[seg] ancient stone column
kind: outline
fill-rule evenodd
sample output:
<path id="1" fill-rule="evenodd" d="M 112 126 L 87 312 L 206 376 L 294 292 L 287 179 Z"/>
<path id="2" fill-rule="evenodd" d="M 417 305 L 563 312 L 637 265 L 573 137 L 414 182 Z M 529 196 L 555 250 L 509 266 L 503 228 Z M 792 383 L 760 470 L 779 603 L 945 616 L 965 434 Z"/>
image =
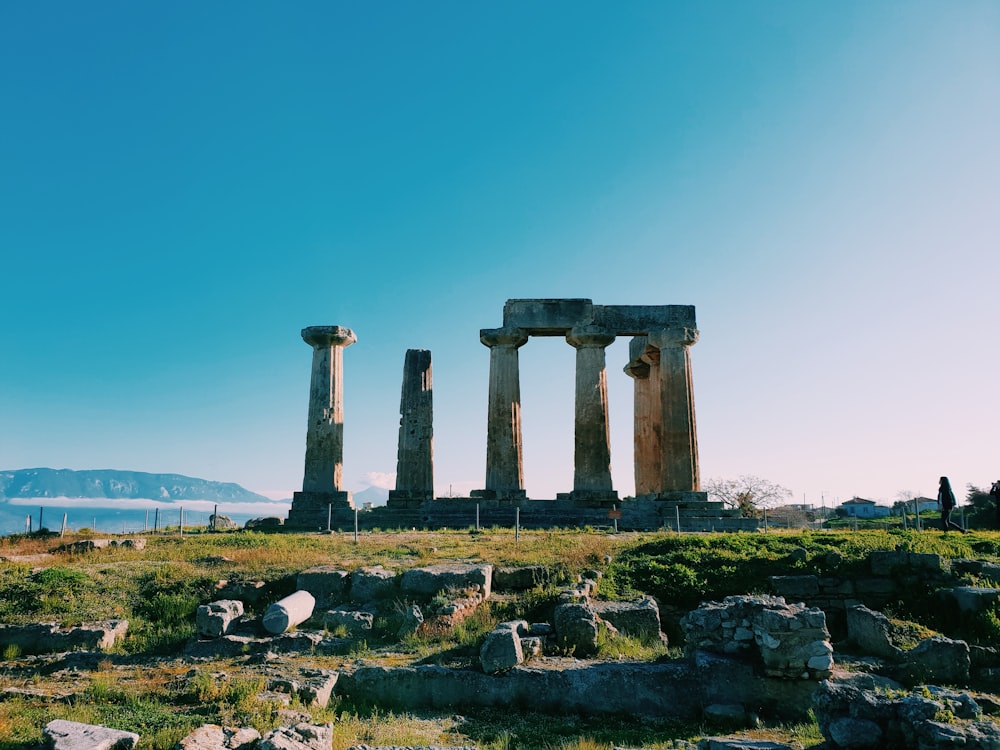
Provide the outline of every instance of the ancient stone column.
<path id="1" fill-rule="evenodd" d="M 401 398 L 396 480 L 395 489 L 389 493 L 389 505 L 430 500 L 434 497 L 433 469 L 433 421 L 431 352 L 426 350 L 409 349 L 405 356 Z"/>
<path id="2" fill-rule="evenodd" d="M 490 373 L 487 433 L 486 486 L 485 491 L 473 491 L 474 496 L 495 497 L 499 499 L 515 499 L 524 498 L 519 376 L 518 348 L 527 342 L 528 335 L 520 329 L 500 329 L 481 329 L 481 342 L 490 348 Z"/>
<path id="3" fill-rule="evenodd" d="M 567 342 L 576 348 L 575 434 L 573 498 L 582 500 L 617 499 L 617 494 L 612 488 L 608 418 L 608 403 L 605 348 L 615 340 L 614 334 L 598 328 L 583 327 L 572 329 L 566 336 Z"/>
<path id="4" fill-rule="evenodd" d="M 322 527 L 327 524 L 329 506 L 350 508 L 349 494 L 342 490 L 343 436 L 343 349 L 357 341 L 352 329 L 339 326 L 313 326 L 301 330 L 302 339 L 313 348 L 312 367 L 304 468 L 303 490 L 293 494 L 293 502 L 288 518 L 289 526 Z"/>
<path id="5" fill-rule="evenodd" d="M 698 330 L 691 328 L 670 328 L 658 331 L 651 331 L 648 336 L 649 345 L 659 350 L 659 389 L 660 405 L 659 412 L 661 447 L 661 492 L 700 491 L 700 481 L 692 375 L 690 359 L 690 346 L 698 341 Z"/>
<path id="6" fill-rule="evenodd" d="M 640 497 L 660 492 L 662 488 L 660 429 L 659 351 L 648 347 L 648 337 L 636 336 L 630 342 L 630 360 L 624 371 L 634 379 L 634 452 L 635 496 Z"/>
<path id="7" fill-rule="evenodd" d="M 338 326 L 314 326 L 302 330 L 301 334 L 304 341 L 313 347 L 313 354 L 303 488 L 303 492 L 335 492 L 341 490 L 343 453 L 343 349 L 356 342 L 356 336 L 350 329 Z"/>

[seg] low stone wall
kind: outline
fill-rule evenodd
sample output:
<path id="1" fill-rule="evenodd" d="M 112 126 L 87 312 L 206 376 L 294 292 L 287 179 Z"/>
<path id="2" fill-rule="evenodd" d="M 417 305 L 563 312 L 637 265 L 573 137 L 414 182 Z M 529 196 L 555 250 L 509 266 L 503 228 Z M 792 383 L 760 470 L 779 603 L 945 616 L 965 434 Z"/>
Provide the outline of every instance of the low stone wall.
<path id="1" fill-rule="evenodd" d="M 128 631 L 128 620 L 109 620 L 83 624 L 76 627 L 64 628 L 55 623 L 37 623 L 25 625 L 0 625 L 0 647 L 15 646 L 23 653 L 47 653 L 69 651 L 77 649 L 102 650 L 110 648 Z"/>
<path id="2" fill-rule="evenodd" d="M 390 506 L 382 506 L 363 512 L 333 508 L 330 524 L 332 529 L 353 530 L 356 520 L 360 529 L 416 528 L 420 529 L 467 528 L 475 526 L 478 518 L 480 526 L 513 528 L 517 522 L 525 529 L 597 527 L 609 527 L 615 522 L 607 515 L 611 506 L 587 507 L 571 500 L 520 500 L 515 504 L 482 498 L 438 498 L 431 500 L 415 500 Z M 615 506 L 622 513 L 616 524 L 620 530 L 676 530 L 679 518 L 681 531 L 757 531 L 759 522 L 753 518 L 743 518 L 716 503 L 676 502 L 642 499 L 620 500 Z M 324 513 L 322 529 L 327 519 Z"/>

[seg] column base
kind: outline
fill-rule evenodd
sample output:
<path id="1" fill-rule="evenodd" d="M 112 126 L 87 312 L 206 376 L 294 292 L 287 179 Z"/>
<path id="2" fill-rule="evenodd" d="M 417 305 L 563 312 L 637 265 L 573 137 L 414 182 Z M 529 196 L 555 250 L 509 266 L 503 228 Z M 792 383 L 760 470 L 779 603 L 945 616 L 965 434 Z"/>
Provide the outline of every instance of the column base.
<path id="1" fill-rule="evenodd" d="M 434 500 L 433 490 L 390 490 L 388 496 L 387 507 L 394 508 L 418 508 L 422 503 Z"/>
<path id="2" fill-rule="evenodd" d="M 526 491 L 522 489 L 508 489 L 502 490 L 480 489 L 470 491 L 470 498 L 474 500 L 480 500 L 486 503 L 501 505 L 518 505 L 523 502 L 527 501 Z"/>
<path id="3" fill-rule="evenodd" d="M 636 497 L 637 500 L 647 500 L 663 502 L 686 503 L 703 503 L 708 502 L 707 492 L 699 491 L 691 491 L 675 490 L 673 491 L 663 491 L 641 495 Z"/>
<path id="4" fill-rule="evenodd" d="M 580 507 L 609 507 L 620 502 L 618 492 L 614 490 L 575 490 L 568 493 L 557 493 L 556 499 L 562 501 L 569 501 Z"/>
<path id="5" fill-rule="evenodd" d="M 293 500 L 285 526 L 293 528 L 312 529 L 326 529 L 331 517 L 331 508 L 333 517 L 346 511 L 353 512 L 354 506 L 351 493 L 345 491 L 329 492 L 303 492 L 293 492 Z"/>

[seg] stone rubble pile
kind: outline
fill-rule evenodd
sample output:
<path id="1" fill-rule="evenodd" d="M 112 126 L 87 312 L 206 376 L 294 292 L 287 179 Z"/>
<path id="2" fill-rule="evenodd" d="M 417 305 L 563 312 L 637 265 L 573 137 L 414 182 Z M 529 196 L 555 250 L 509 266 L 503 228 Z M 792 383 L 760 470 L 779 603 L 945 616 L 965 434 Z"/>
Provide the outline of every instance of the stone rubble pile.
<path id="1" fill-rule="evenodd" d="M 742 595 L 728 597 L 721 602 L 704 603 L 681 619 L 688 657 L 694 658 L 698 651 L 759 659 L 763 666 L 764 674 L 770 677 L 797 679 L 824 679 L 830 676 L 833 665 L 833 650 L 823 611 L 800 604 L 787 604 L 783 597 Z"/>
<path id="2" fill-rule="evenodd" d="M 950 750 L 960 747 L 966 750 L 994 750 L 1000 747 L 1000 728 L 994 722 L 984 719 L 979 705 L 969 694 L 931 686 L 910 692 L 878 690 L 872 685 L 864 686 L 864 679 L 855 683 L 825 681 L 813 695 L 813 706 L 820 730 L 831 747 L 847 750 L 874 750 L 878 748 L 897 748 L 901 750 Z"/>

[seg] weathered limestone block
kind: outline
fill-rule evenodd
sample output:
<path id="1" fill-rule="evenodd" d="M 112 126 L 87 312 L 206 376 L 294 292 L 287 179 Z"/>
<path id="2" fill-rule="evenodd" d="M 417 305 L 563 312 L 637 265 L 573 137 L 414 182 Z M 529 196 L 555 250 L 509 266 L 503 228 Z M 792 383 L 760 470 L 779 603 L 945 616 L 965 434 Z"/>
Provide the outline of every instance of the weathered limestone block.
<path id="1" fill-rule="evenodd" d="M 352 572 L 351 577 L 350 597 L 352 601 L 362 603 L 392 596 L 397 590 L 397 584 L 396 573 L 381 566 L 366 566 Z"/>
<path id="2" fill-rule="evenodd" d="M 698 741 L 697 750 L 794 750 L 794 746 L 767 740 L 759 740 L 737 737 L 708 737 Z"/>
<path id="3" fill-rule="evenodd" d="M 847 609 L 847 622 L 848 638 L 861 649 L 863 653 L 890 659 L 899 659 L 902 655 L 902 651 L 893 641 L 894 627 L 889 619 L 882 613 L 868 609 L 861 604 Z"/>
<path id="4" fill-rule="evenodd" d="M 261 736 L 257 730 L 247 727 L 240 728 L 228 727 L 212 724 L 206 724 L 195 730 L 180 741 L 177 746 L 177 750 L 253 750 Z"/>
<path id="5" fill-rule="evenodd" d="M 46 724 L 43 731 L 53 750 L 133 750 L 140 738 L 138 734 L 66 720 L 58 719 Z"/>
<path id="6" fill-rule="evenodd" d="M 261 741 L 259 750 L 331 750 L 333 737 L 333 728 L 331 724 L 316 725 L 304 723 L 299 723 L 292 727 L 280 727 L 267 734 Z"/>
<path id="7" fill-rule="evenodd" d="M 666 635 L 661 632 L 661 623 L 658 605 L 653 597 L 648 596 L 634 602 L 592 602 L 591 606 L 598 617 L 614 626 L 620 632 L 644 640 L 658 640 L 666 642 Z"/>
<path id="8" fill-rule="evenodd" d="M 204 605 L 200 605 L 196 612 L 196 621 L 198 635 L 203 638 L 216 638 L 229 633 L 233 626 L 244 613 L 243 603 L 237 600 L 220 600 Z"/>
<path id="9" fill-rule="evenodd" d="M 480 592 L 484 599 L 491 594 L 493 566 L 489 564 L 446 563 L 411 569 L 404 572 L 401 579 L 402 592 L 413 595 L 430 597 L 444 590 L 465 591 L 471 590 Z"/>
<path id="10" fill-rule="evenodd" d="M 259 517 L 250 519 L 244 524 L 244 528 L 249 530 L 258 529 L 271 529 L 278 528 L 284 525 L 284 519 L 280 517 L 268 516 L 270 517 Z"/>
<path id="11" fill-rule="evenodd" d="M 238 524 L 233 519 L 228 516 L 220 514 L 211 514 L 209 517 L 209 523 L 211 528 L 215 530 L 234 530 L 238 528 Z"/>
<path id="12" fill-rule="evenodd" d="M 908 553 L 903 550 L 877 550 L 870 553 L 869 558 L 869 566 L 873 575 L 880 576 L 887 576 L 891 575 L 894 569 L 904 566 L 908 563 Z"/>
<path id="13" fill-rule="evenodd" d="M 855 581 L 855 590 L 859 596 L 887 597 L 893 595 L 897 590 L 897 586 L 891 579 L 883 578 L 860 578 Z"/>
<path id="14" fill-rule="evenodd" d="M 941 591 L 940 595 L 947 601 L 955 606 L 962 612 L 984 612 L 1000 601 L 1000 588 L 983 588 L 968 586 L 961 586 Z"/>
<path id="15" fill-rule="evenodd" d="M 302 703 L 307 706 L 327 707 L 340 675 L 336 671 L 321 669 L 303 670 L 304 682 L 299 686 L 298 695 Z"/>
<path id="16" fill-rule="evenodd" d="M 820 587 L 818 577 L 811 575 L 801 575 L 797 576 L 771 576 L 769 580 L 776 595 L 783 597 L 787 601 L 802 601 L 815 598 L 819 593 Z"/>
<path id="17" fill-rule="evenodd" d="M 291 633 L 284 633 L 272 639 L 263 641 L 260 645 L 261 650 L 265 649 L 277 653 L 312 653 L 323 641 L 323 636 L 319 633 L 303 631 L 298 631 Z"/>
<path id="18" fill-rule="evenodd" d="M 537 586 L 546 584 L 549 579 L 549 571 L 545 566 L 535 565 L 536 566 L 513 567 L 498 567 L 493 570 L 492 583 L 495 589 L 505 591 L 516 591 L 529 590 Z"/>
<path id="19" fill-rule="evenodd" d="M 315 604 L 315 598 L 307 591 L 296 591 L 296 592 L 274 603 L 266 610 L 262 619 L 263 626 L 269 633 L 280 634 L 308 619 L 312 614 Z"/>
<path id="20" fill-rule="evenodd" d="M 424 622 L 424 617 L 420 608 L 416 605 L 411 605 L 404 614 L 403 621 L 397 634 L 397 638 L 401 639 L 416 632 Z"/>
<path id="21" fill-rule="evenodd" d="M 222 599 L 234 599 L 246 603 L 255 604 L 261 601 L 267 593 L 267 584 L 263 581 L 246 582 L 221 580 L 216 583 L 215 588 L 216 594 Z"/>
<path id="22" fill-rule="evenodd" d="M 350 573 L 334 566 L 315 566 L 299 573 L 297 577 L 297 589 L 307 591 L 313 595 L 318 607 L 328 606 L 345 600 L 351 581 Z"/>
<path id="23" fill-rule="evenodd" d="M 600 619 L 589 605 L 581 603 L 565 603 L 557 605 L 554 612 L 553 621 L 556 637 L 560 647 L 578 657 L 588 657 L 594 655 L 598 649 L 598 639 L 602 627 L 608 627 Z"/>
<path id="24" fill-rule="evenodd" d="M 519 623 L 503 623 L 488 634 L 480 650 L 480 660 L 483 671 L 489 674 L 495 674 L 513 668 L 524 661 L 524 657 L 519 634 Z M 526 623 L 522 623 L 526 629 Z"/>
<path id="25" fill-rule="evenodd" d="M 970 666 L 970 651 L 967 643 L 938 636 L 922 640 L 915 648 L 904 653 L 905 663 L 898 678 L 906 685 L 914 685 L 926 682 L 937 684 L 958 685 L 968 685 Z"/>
<path id="26" fill-rule="evenodd" d="M 63 628 L 56 623 L 38 623 L 26 625 L 0 625 L 0 646 L 15 645 L 24 653 L 43 653 L 78 650 L 106 650 L 110 648 L 127 633 L 129 623 L 125 620 L 109 620 L 84 624 L 75 627 Z"/>
<path id="27" fill-rule="evenodd" d="M 357 636 L 372 631 L 374 617 L 372 613 L 338 608 L 323 613 L 322 620 L 324 627 L 331 630 L 343 628 L 348 636 Z"/>

